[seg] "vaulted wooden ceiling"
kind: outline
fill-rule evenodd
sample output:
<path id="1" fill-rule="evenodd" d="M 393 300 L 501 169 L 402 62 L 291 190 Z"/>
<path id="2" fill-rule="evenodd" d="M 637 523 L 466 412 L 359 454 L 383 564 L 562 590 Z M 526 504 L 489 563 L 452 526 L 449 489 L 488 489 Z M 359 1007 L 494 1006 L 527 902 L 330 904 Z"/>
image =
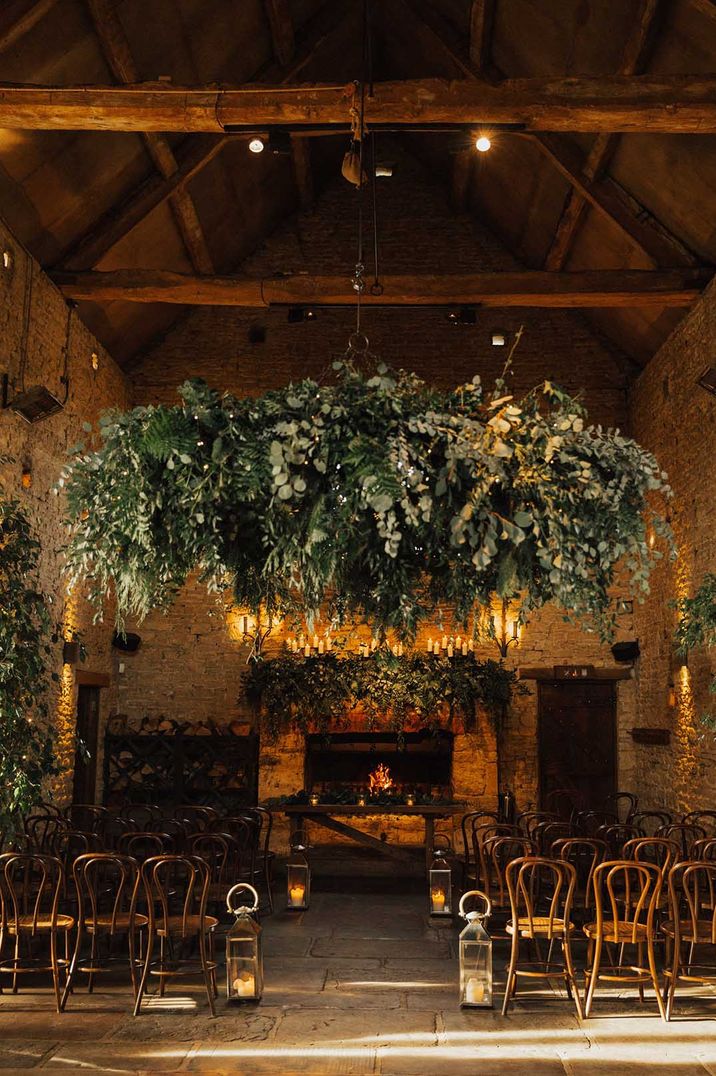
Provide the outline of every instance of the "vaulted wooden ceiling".
<path id="1" fill-rule="evenodd" d="M 222 133 L 218 119 L 197 132 L 62 129 L 58 94 L 35 125 L 11 119 L 18 86 L 105 86 L 161 81 L 164 86 L 213 88 L 250 83 L 275 86 L 314 82 L 344 84 L 361 77 L 363 0 L 7 0 L 0 8 L 0 83 L 15 85 L 0 97 L 0 213 L 45 268 L 56 274 L 102 270 L 158 270 L 204 277 L 204 292 L 216 277 L 230 275 L 280 221 L 310 204 L 335 173 L 347 140 L 344 132 L 320 138 L 291 135 L 291 156 L 251 155 L 245 137 Z M 480 87 L 507 87 L 516 79 L 542 80 L 551 117 L 535 130 L 494 133 L 490 153 L 447 152 L 448 136 L 437 132 L 403 135 L 406 145 L 442 177 L 457 212 L 472 212 L 497 234 L 526 269 L 553 273 L 592 270 L 674 270 L 687 291 L 690 270 L 711 266 L 716 256 L 716 233 L 713 226 L 716 176 L 713 76 L 716 71 L 716 4 L 711 0 L 572 0 L 375 0 L 372 6 L 374 77 L 377 82 L 442 78 Z M 121 288 L 111 295 L 76 287 L 82 317 L 120 362 L 131 363 L 178 317 L 185 296 L 198 302 L 193 284 L 169 302 L 126 302 Z M 607 76 L 623 75 L 644 93 L 647 74 L 658 106 L 648 121 L 620 125 L 625 134 L 569 123 L 569 93 L 578 101 L 582 86 L 555 80 L 604 77 L 608 93 L 626 93 Z M 640 364 L 650 357 L 683 314 L 684 303 L 634 300 L 589 310 L 594 322 Z M 558 131 L 561 94 L 567 117 Z"/>

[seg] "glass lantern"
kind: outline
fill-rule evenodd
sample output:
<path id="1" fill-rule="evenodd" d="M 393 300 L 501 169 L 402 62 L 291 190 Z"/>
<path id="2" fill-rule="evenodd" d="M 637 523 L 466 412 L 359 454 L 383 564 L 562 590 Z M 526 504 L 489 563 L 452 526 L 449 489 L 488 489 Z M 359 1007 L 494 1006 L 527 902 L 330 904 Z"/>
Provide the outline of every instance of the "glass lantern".
<path id="1" fill-rule="evenodd" d="M 452 873 L 449 858 L 452 848 L 449 838 L 444 834 L 436 834 L 433 843 L 433 860 L 429 872 L 429 911 L 432 916 L 452 917 Z M 445 842 L 444 847 L 438 846 L 437 841 Z"/>
<path id="2" fill-rule="evenodd" d="M 235 922 L 228 930 L 226 940 L 227 996 L 229 1001 L 259 1001 L 263 991 L 263 966 L 261 936 L 262 928 L 254 917 L 259 907 L 259 897 L 255 888 L 245 883 L 240 883 L 232 887 L 227 895 L 226 901 L 227 909 L 235 915 Z M 246 903 L 237 903 L 234 898 L 245 891 L 254 903 L 250 906 Z"/>
<path id="3" fill-rule="evenodd" d="M 306 835 L 303 831 L 297 831 L 291 836 L 289 860 L 287 866 L 287 909 L 292 910 L 304 910 L 309 907 L 310 889 L 310 868 L 308 860 L 308 843 Z"/>
<path id="4" fill-rule="evenodd" d="M 491 902 L 487 895 L 477 889 L 464 893 L 459 904 L 459 915 L 466 920 L 466 925 L 459 937 L 460 1001 L 461 1007 L 482 1008 L 493 1008 L 492 940 L 483 926 L 491 913 Z M 479 899 L 483 904 L 483 910 L 464 911 L 465 902 L 473 898 Z"/>

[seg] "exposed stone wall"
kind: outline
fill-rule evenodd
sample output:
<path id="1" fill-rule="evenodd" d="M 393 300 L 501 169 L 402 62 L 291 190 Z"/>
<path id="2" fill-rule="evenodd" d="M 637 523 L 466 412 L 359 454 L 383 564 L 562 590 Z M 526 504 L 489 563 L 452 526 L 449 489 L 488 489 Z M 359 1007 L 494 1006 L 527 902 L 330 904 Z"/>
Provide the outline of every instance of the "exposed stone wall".
<path id="1" fill-rule="evenodd" d="M 492 331 L 513 334 L 522 324 L 526 327 L 507 380 L 518 396 L 547 378 L 582 396 L 595 423 L 625 427 L 625 358 L 596 336 L 577 312 L 480 310 L 476 327 L 448 325 L 445 310 L 365 310 L 362 322 L 374 352 L 390 364 L 407 367 L 441 388 L 459 384 L 479 373 L 489 386 L 501 372 L 508 349 L 491 346 Z M 307 376 L 331 378 L 331 361 L 342 354 L 354 322 L 353 310 L 320 310 L 315 321 L 288 325 L 285 310 L 245 311 L 227 308 L 199 308 L 178 324 L 135 370 L 132 378 L 135 403 L 174 403 L 178 384 L 199 372 L 213 386 L 243 395 L 257 394 Z M 125 669 L 118 682 L 118 708 L 130 716 L 169 714 L 184 719 L 227 719 L 238 715 L 241 674 L 247 651 L 227 635 L 201 588 L 191 583 L 168 615 L 151 616 L 139 630 L 145 642 L 137 654 L 123 658 Z M 382 266 L 386 272 L 463 272 L 517 267 L 493 237 L 467 217 L 453 215 L 440 188 L 410 157 L 399 157 L 395 178 L 380 187 Z M 350 274 L 355 258 L 355 192 L 340 180 L 321 196 L 314 212 L 297 217 L 268 240 L 243 268 L 247 273 L 317 272 Z M 527 626 L 520 651 L 508 659 L 525 666 L 577 663 L 613 666 L 612 654 L 596 638 L 564 623 L 558 611 L 546 610 Z M 520 806 L 537 800 L 537 694 L 533 691 L 517 701 L 507 726 L 503 748 L 503 780 L 516 790 Z M 494 806 L 497 789 L 494 750 L 476 734 L 455 742 L 455 792 L 477 805 Z M 274 796 L 295 790 L 303 778 L 302 744 L 290 736 L 262 751 L 261 796 Z M 634 725 L 634 687 L 628 682 L 619 684 L 619 746 L 620 782 L 632 787 L 639 777 L 628 729 Z M 249 343 L 249 329 L 259 323 L 268 329 L 265 343 Z M 620 623 L 623 638 L 631 637 L 631 623 Z"/>
<path id="2" fill-rule="evenodd" d="M 126 407 L 130 400 L 124 374 L 75 315 L 72 317 L 67 367 L 70 380 L 69 396 L 63 411 L 31 426 L 9 410 L 0 414 L 0 454 L 12 455 L 16 462 L 2 467 L 2 479 L 8 494 L 17 496 L 29 512 L 41 544 L 40 582 L 44 591 L 52 598 L 56 620 L 66 632 L 79 631 L 88 650 L 88 661 L 80 668 L 109 675 L 112 665 L 110 653 L 111 626 L 93 626 L 93 613 L 83 600 L 67 600 L 62 572 L 62 546 L 66 537 L 62 524 L 63 498 L 53 493 L 70 448 L 87 437 L 82 423 L 95 421 L 101 412 L 111 406 Z M 0 372 L 10 375 L 10 396 L 20 389 L 20 358 L 23 352 L 26 299 L 30 300 L 26 355 L 25 386 L 43 384 L 55 395 L 63 399 L 62 376 L 67 327 L 67 304 L 35 263 L 31 261 L 11 235 L 0 224 L 0 250 L 9 252 L 12 267 L 0 270 L 0 337 L 3 343 Z M 62 770 L 53 790 L 61 801 L 71 795 L 75 742 L 76 685 L 73 668 L 61 664 L 61 644 L 57 646 L 54 665 L 61 679 L 50 709 L 58 732 L 57 753 Z M 108 689 L 101 692 L 103 720 L 115 704 Z M 24 463 L 32 470 L 31 488 L 22 488 L 21 476 Z M 31 289 L 27 286 L 29 269 L 33 272 Z M 97 369 L 93 369 L 92 354 L 97 355 Z"/>
<path id="3" fill-rule="evenodd" d="M 716 669 L 716 654 L 701 651 L 690 654 L 688 668 L 680 669 L 674 659 L 673 638 L 676 616 L 671 604 L 676 598 L 692 595 L 706 572 L 716 571 L 716 485 L 713 472 L 716 455 L 716 400 L 696 384 L 706 367 L 713 365 L 716 334 L 716 288 L 713 284 L 657 354 L 629 393 L 632 434 L 656 455 L 669 476 L 675 494 L 672 507 L 673 525 L 679 551 L 676 561 L 662 564 L 655 576 L 648 603 L 636 610 L 636 622 L 642 650 L 638 682 L 639 724 L 665 726 L 672 730 L 671 749 L 641 747 L 638 762 L 653 803 L 686 810 L 716 805 L 716 740 L 700 723 L 700 715 L 708 709 L 714 712 L 716 700 L 707 691 Z"/>

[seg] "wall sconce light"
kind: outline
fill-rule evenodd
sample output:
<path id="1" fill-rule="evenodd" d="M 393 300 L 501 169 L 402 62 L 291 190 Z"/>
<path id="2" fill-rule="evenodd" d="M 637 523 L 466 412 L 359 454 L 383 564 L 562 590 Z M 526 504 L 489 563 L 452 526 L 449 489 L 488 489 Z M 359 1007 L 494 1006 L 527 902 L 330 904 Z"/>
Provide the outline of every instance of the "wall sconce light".
<path id="1" fill-rule="evenodd" d="M 280 626 L 282 619 L 275 615 L 264 615 L 263 611 L 259 608 L 258 615 L 235 608 L 228 611 L 226 617 L 229 634 L 232 639 L 250 644 L 249 659 L 259 660 L 265 642 L 274 630 Z"/>
<path id="2" fill-rule="evenodd" d="M 505 598 L 499 603 L 497 617 L 493 613 L 492 620 L 495 642 L 503 660 L 507 657 L 510 645 L 519 645 L 520 637 L 520 623 L 519 616 L 511 611 L 509 599 Z"/>
<path id="3" fill-rule="evenodd" d="M 63 665 L 76 665 L 80 659 L 80 643 L 76 640 L 64 640 L 62 655 Z"/>
<path id="4" fill-rule="evenodd" d="M 28 460 L 22 463 L 21 480 L 22 488 L 27 490 L 32 487 L 33 476 L 31 463 Z"/>

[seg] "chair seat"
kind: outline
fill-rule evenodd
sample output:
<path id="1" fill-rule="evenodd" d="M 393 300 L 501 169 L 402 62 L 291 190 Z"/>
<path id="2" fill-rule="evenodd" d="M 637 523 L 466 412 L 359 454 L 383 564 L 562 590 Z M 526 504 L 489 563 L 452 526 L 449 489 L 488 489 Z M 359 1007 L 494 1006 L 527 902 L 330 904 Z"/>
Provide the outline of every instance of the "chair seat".
<path id="1" fill-rule="evenodd" d="M 87 920 L 85 926 L 89 933 L 93 932 L 95 927 L 100 930 L 111 930 L 113 925 L 115 930 L 119 932 L 128 930 L 130 926 L 131 918 L 128 913 L 119 914 L 115 917 L 109 914 L 101 914 Z M 146 926 L 148 922 L 148 916 L 139 913 L 134 914 L 134 923 L 135 927 L 140 928 Z"/>
<path id="2" fill-rule="evenodd" d="M 207 930 L 214 930 L 218 924 L 218 919 L 212 916 L 206 915 L 203 920 L 200 916 L 194 915 L 185 917 L 178 915 L 176 916 L 169 916 L 167 920 L 161 919 L 156 931 L 158 936 L 177 935 L 182 935 L 186 936 L 199 933 L 203 924 Z"/>
<path id="3" fill-rule="evenodd" d="M 644 942 L 648 941 L 648 933 L 645 925 L 639 924 L 619 923 L 618 927 L 613 920 L 604 920 L 602 924 L 603 935 L 604 941 L 617 943 Z M 597 922 L 591 922 L 584 925 L 583 929 L 586 936 L 590 938 L 597 936 Z"/>
<path id="4" fill-rule="evenodd" d="M 23 915 L 7 920 L 7 929 L 9 934 L 14 935 L 16 931 L 16 924 L 20 931 L 39 931 L 46 932 L 52 930 L 54 926 L 58 930 L 64 931 L 73 929 L 75 924 L 74 918 L 68 915 L 58 914 L 55 920 L 50 916 L 43 916 L 36 919 L 31 915 Z"/>
<path id="5" fill-rule="evenodd" d="M 533 937 L 537 936 L 552 937 L 564 936 L 565 930 L 565 923 L 563 919 L 555 918 L 551 919 L 547 916 L 534 916 L 531 920 L 527 917 L 519 917 L 518 922 L 518 929 L 521 937 Z M 508 922 L 506 926 L 506 932 L 510 935 L 514 934 L 514 922 Z M 570 934 L 574 929 L 574 925 L 570 922 L 566 929 Z"/>
<path id="6" fill-rule="evenodd" d="M 691 919 L 679 921 L 679 934 L 681 940 L 687 942 L 704 943 L 711 944 L 713 939 L 712 926 L 712 920 L 697 920 L 695 933 L 693 923 Z M 675 925 L 674 921 L 670 920 L 661 924 L 661 929 L 664 934 L 670 938 L 673 938 L 675 934 Z"/>

